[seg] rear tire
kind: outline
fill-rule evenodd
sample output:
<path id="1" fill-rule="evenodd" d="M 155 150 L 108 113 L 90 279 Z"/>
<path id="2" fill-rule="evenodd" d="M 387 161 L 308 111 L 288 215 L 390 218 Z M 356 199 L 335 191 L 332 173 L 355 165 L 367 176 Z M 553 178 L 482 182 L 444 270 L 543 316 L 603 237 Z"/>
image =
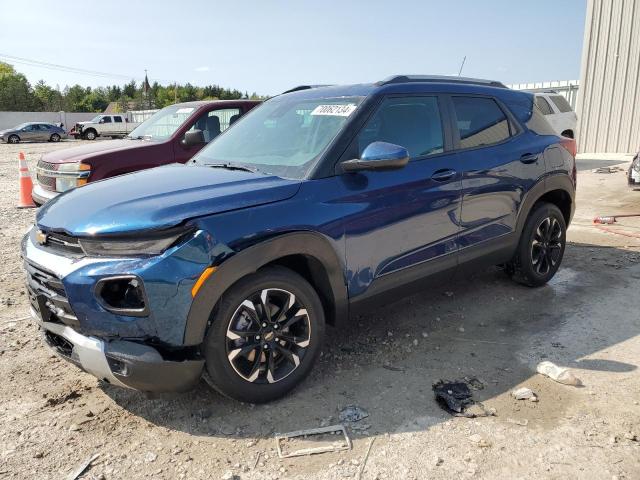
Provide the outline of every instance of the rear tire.
<path id="1" fill-rule="evenodd" d="M 539 203 L 531 212 L 523 230 L 516 253 L 506 269 L 515 281 L 531 287 L 538 287 L 544 285 L 554 276 L 561 264 L 566 244 L 566 223 L 564 217 L 558 207 L 549 203 Z"/>
<path id="2" fill-rule="evenodd" d="M 270 267 L 241 279 L 226 292 L 217 305 L 214 318 L 203 344 L 206 363 L 205 379 L 216 390 L 226 396 L 243 402 L 262 403 L 282 397 L 294 388 L 308 375 L 320 352 L 324 335 L 325 321 L 323 308 L 317 293 L 307 281 L 295 272 L 282 267 Z"/>
<path id="3" fill-rule="evenodd" d="M 54 134 L 51 135 L 50 140 L 50 141 L 56 143 L 54 142 L 59 142 L 61 138 L 60 135 L 54 133 Z"/>

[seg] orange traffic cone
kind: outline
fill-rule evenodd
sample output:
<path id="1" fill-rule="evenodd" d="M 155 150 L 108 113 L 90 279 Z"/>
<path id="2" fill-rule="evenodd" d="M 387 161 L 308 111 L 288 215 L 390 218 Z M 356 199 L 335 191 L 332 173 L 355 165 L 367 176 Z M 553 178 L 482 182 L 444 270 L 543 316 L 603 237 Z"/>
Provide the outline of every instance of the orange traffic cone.
<path id="1" fill-rule="evenodd" d="M 18 208 L 25 208 L 36 207 L 31 194 L 32 194 L 33 184 L 31 176 L 28 169 L 24 154 L 20 151 L 19 156 L 19 199 Z"/>

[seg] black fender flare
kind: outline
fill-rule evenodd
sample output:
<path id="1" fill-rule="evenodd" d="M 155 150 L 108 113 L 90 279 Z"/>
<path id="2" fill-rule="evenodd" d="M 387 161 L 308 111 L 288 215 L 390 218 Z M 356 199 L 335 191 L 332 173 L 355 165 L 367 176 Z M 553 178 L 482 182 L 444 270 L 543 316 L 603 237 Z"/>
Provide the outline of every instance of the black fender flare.
<path id="1" fill-rule="evenodd" d="M 337 253 L 325 237 L 316 232 L 293 232 L 277 236 L 246 248 L 221 263 L 213 275 L 206 280 L 193 300 L 186 322 L 183 345 L 200 345 L 204 339 L 213 309 L 226 290 L 243 277 L 255 272 L 260 268 L 280 258 L 292 255 L 302 255 L 314 258 L 324 266 L 331 290 L 333 315 L 336 326 L 348 317 L 348 297 L 343 264 Z"/>
<path id="2" fill-rule="evenodd" d="M 566 192 L 571 201 L 571 211 L 570 218 L 572 218 L 575 208 L 575 188 L 569 176 L 563 173 L 553 174 L 542 179 L 529 190 L 521 205 L 517 220 L 516 231 L 519 239 L 524 227 L 525 223 L 533 207 L 539 199 L 549 192 L 559 190 Z"/>

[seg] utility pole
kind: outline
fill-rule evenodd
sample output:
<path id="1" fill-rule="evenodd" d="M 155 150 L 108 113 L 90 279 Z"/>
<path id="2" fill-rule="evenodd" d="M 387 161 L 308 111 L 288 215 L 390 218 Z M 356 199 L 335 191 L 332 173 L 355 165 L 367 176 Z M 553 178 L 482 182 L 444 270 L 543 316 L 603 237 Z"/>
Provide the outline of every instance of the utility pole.
<path id="1" fill-rule="evenodd" d="M 462 71 L 466 60 L 466 56 L 464 56 L 464 57 L 461 64 L 459 71 L 458 76 L 461 76 Z"/>

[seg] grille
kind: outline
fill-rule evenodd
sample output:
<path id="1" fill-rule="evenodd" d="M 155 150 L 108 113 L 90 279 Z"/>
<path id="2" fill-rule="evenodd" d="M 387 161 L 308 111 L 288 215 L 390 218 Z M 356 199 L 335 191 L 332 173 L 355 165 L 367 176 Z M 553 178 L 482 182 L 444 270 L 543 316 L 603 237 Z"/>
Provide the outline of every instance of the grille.
<path id="1" fill-rule="evenodd" d="M 52 273 L 30 262 L 26 261 L 24 266 L 27 274 L 27 288 L 31 305 L 40 315 L 43 321 L 47 322 L 60 323 L 77 328 L 79 327 L 79 323 L 68 301 L 62 281 Z"/>
<path id="2" fill-rule="evenodd" d="M 39 173 L 37 173 L 36 177 L 39 184 L 43 187 L 49 190 L 54 190 L 55 192 L 55 185 L 56 181 L 54 177 L 51 177 L 43 175 Z"/>
<path id="3" fill-rule="evenodd" d="M 52 249 L 67 253 L 70 253 L 74 255 L 83 255 L 84 253 L 79 243 L 78 239 L 70 236 L 58 233 L 47 233 L 47 239 L 46 246 Z"/>
<path id="4" fill-rule="evenodd" d="M 50 190 L 55 191 L 55 187 L 56 181 L 54 177 L 51 177 L 41 173 L 40 174 L 41 170 L 56 170 L 56 165 L 39 159 L 37 166 L 36 174 L 36 178 L 39 184 L 44 188 Z"/>
<path id="5" fill-rule="evenodd" d="M 39 169 L 52 170 L 56 170 L 56 164 L 51 163 L 41 160 L 39 160 L 37 164 L 37 168 Z"/>

